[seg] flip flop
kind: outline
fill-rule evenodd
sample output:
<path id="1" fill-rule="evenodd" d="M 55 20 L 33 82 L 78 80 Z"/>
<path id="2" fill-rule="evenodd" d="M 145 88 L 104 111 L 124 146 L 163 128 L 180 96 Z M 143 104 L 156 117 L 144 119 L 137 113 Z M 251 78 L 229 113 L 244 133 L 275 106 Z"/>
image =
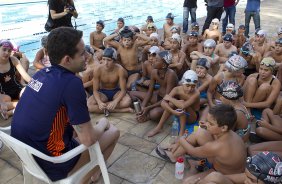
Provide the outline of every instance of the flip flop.
<path id="1" fill-rule="evenodd" d="M 164 160 L 169 162 L 172 163 L 177 163 L 173 161 L 168 157 L 168 156 L 165 149 L 160 148 L 162 147 L 157 147 L 155 150 L 158 155 L 159 156 L 164 159 Z"/>

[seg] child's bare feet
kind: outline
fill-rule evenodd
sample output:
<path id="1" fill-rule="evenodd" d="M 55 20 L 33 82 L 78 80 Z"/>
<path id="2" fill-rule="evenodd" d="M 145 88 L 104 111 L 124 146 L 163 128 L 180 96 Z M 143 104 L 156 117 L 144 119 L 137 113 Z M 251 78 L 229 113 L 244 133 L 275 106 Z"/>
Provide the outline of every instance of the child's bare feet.
<path id="1" fill-rule="evenodd" d="M 163 129 L 155 128 L 147 134 L 148 137 L 152 137 L 157 134 L 163 131 L 161 130 Z"/>

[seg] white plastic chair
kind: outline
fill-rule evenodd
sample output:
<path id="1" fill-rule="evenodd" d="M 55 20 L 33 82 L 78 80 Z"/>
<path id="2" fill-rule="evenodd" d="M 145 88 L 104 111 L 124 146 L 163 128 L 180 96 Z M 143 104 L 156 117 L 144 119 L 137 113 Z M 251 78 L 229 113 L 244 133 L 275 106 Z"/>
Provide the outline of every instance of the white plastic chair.
<path id="1" fill-rule="evenodd" d="M 32 176 L 33 176 L 47 183 L 58 184 L 78 184 L 85 175 L 97 165 L 99 165 L 101 170 L 104 181 L 105 184 L 110 184 L 109 177 L 104 159 L 98 142 L 97 142 L 88 148 L 89 152 L 90 156 L 90 162 L 81 167 L 81 168 L 70 176 L 64 179 L 54 182 L 52 182 L 41 168 L 34 159 L 33 156 L 34 155 L 44 160 L 55 163 L 62 163 L 67 161 L 78 155 L 87 149 L 87 147 L 82 144 L 68 152 L 60 156 L 54 157 L 48 156 L 39 151 L 20 141 L 8 135 L 10 131 L 10 128 L 0 128 L 0 137 L 6 146 L 15 152 L 19 157 L 22 163 L 24 180 L 24 184 L 32 184 Z"/>

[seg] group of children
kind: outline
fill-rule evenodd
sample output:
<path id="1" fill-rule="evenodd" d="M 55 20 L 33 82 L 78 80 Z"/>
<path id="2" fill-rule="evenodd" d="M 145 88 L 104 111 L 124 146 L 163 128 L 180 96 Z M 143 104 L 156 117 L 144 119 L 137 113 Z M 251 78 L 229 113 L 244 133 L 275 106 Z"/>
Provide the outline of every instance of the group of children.
<path id="1" fill-rule="evenodd" d="M 90 113 L 104 113 L 106 117 L 115 112 L 130 112 L 136 114 L 136 120 L 141 123 L 150 120 L 157 122 L 156 127 L 148 132 L 147 136 L 152 137 L 161 132 L 168 119 L 173 115 L 180 122 L 179 139 L 167 148 L 157 146 L 156 151 L 159 156 L 170 162 L 174 163 L 179 156 L 189 155 L 205 161 L 196 167 L 201 173 L 190 175 L 183 183 L 238 183 L 249 182 L 280 183 L 282 174 L 282 164 L 281 160 L 282 152 L 282 99 L 280 95 L 282 76 L 282 27 L 278 30 L 277 37 L 272 41 L 264 30 L 256 30 L 254 37 L 248 40 L 244 35 L 245 26 L 241 24 L 236 31 L 233 24 L 228 24 L 224 35 L 218 30 L 219 20 L 214 18 L 209 29 L 205 30 L 203 35 L 199 35 L 199 24 L 195 22 L 191 26 L 191 32 L 186 35 L 181 34 L 181 28 L 173 22 L 174 16 L 170 12 L 166 17 L 166 22 L 163 26 L 162 39 L 154 23 L 152 16 L 148 16 L 146 23 L 140 30 L 134 26 L 126 26 L 123 18 L 119 18 L 117 22 L 117 28 L 110 36 L 103 33 L 105 25 L 101 20 L 96 22 L 96 30 L 90 34 L 90 45 L 86 46 L 84 50 L 88 53 L 87 62 L 87 70 L 76 75 L 82 79 L 88 97 L 87 104 Z M 9 41 L 1 40 L 0 45 L 0 74 L 2 91 L 5 82 L 9 81 L 7 77 L 13 65 L 17 70 L 28 83 L 29 79 L 17 59 L 11 55 L 13 47 Z M 46 37 L 42 37 L 42 47 L 35 56 L 34 65 L 38 70 L 51 65 L 46 50 Z M 1 91 L 1 111 L 3 114 L 14 97 Z M 132 103 L 137 101 L 141 103 L 141 112 L 135 113 Z M 188 135 L 186 129 L 192 125 L 199 125 L 198 129 Z M 263 142 L 250 146 L 247 150 L 245 144 L 250 138 L 252 142 Z M 251 132 L 251 123 L 257 120 L 255 132 Z M 247 154 L 251 156 L 247 160 Z"/>

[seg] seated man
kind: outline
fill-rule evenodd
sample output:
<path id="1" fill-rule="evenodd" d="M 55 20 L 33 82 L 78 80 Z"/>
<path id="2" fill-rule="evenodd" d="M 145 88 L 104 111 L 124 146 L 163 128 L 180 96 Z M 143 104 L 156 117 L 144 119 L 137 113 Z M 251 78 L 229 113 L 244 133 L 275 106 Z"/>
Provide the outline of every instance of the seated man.
<path id="1" fill-rule="evenodd" d="M 145 35 L 137 33 L 134 34 L 129 28 L 130 27 L 125 26 L 120 32 L 121 33 L 116 33 L 112 35 L 108 36 L 103 41 L 117 49 L 118 53 L 120 54 L 121 60 L 121 66 L 122 66 L 126 69 L 128 77 L 126 87 L 127 89 L 131 89 L 132 85 L 140 76 L 141 67 L 138 62 L 138 47 L 146 45 L 150 40 L 150 38 Z M 121 35 L 121 42 L 114 41 L 114 37 Z M 136 40 L 136 37 L 139 37 L 146 41 Z"/>
<path id="2" fill-rule="evenodd" d="M 233 52 L 237 52 L 237 48 L 233 45 L 232 46 L 233 38 L 232 34 L 231 34 L 228 33 L 223 36 L 223 43 L 218 44 L 215 49 L 215 55 L 216 53 L 219 57 L 219 62 L 220 64 L 224 64 L 228 59 L 230 54 Z"/>
<path id="3" fill-rule="evenodd" d="M 282 181 L 282 176 L 281 172 L 282 166 L 282 159 L 275 153 L 264 150 L 252 156 L 247 158 L 247 161 L 245 171 L 239 174 L 225 175 L 219 172 L 213 172 L 204 178 L 198 178 L 194 180 L 193 183 L 202 184 L 208 183 L 219 184 L 239 184 L 243 183 L 248 184 L 280 184 Z M 188 184 L 192 182 L 187 180 Z"/>
<path id="4" fill-rule="evenodd" d="M 184 73 L 182 80 L 180 81 L 181 85 L 174 87 L 170 93 L 165 96 L 161 104 L 164 110 L 164 112 L 157 126 L 151 131 L 146 136 L 151 137 L 161 132 L 164 124 L 167 120 L 172 114 L 180 118 L 180 130 L 179 135 L 181 136 L 184 134 L 186 122 L 189 124 L 193 123 L 198 120 L 199 113 L 198 113 L 200 106 L 200 93 L 197 89 L 196 86 L 198 82 L 198 76 L 193 70 L 189 70 Z"/>
<path id="5" fill-rule="evenodd" d="M 212 39 L 217 43 L 219 43 L 220 42 L 222 38 L 221 33 L 219 30 L 219 21 L 216 17 L 215 19 L 213 19 L 211 23 L 210 28 L 205 30 L 203 35 L 203 39 Z"/>
<path id="6" fill-rule="evenodd" d="M 115 49 L 109 47 L 104 50 L 103 57 L 103 61 L 105 64 L 99 66 L 94 70 L 93 83 L 93 95 L 89 98 L 87 103 L 89 112 L 101 113 L 105 112 L 105 116 L 109 116 L 109 112 L 133 112 L 133 109 L 130 108 L 131 100 L 129 96 L 126 92 L 126 81 L 127 75 L 125 69 L 116 63 L 117 58 L 117 54 Z"/>
<path id="7" fill-rule="evenodd" d="M 212 39 L 206 39 L 204 43 L 204 49 L 203 53 L 196 51 L 191 52 L 190 57 L 192 61 L 191 64 L 190 68 L 195 71 L 197 62 L 201 58 L 206 58 L 209 62 L 211 66 L 211 71 L 208 72 L 213 76 L 216 75 L 219 69 L 219 56 L 214 53 L 215 48 L 216 46 L 216 42 Z"/>
<path id="8" fill-rule="evenodd" d="M 137 120 L 140 122 L 144 122 L 149 120 L 158 121 L 161 117 L 163 113 L 163 110 L 161 106 L 161 102 L 167 93 L 168 95 L 172 89 L 177 85 L 178 81 L 177 75 L 173 70 L 168 68 L 169 65 L 172 61 L 172 57 L 169 51 L 162 51 L 157 54 L 156 59 L 154 63 L 154 68 L 151 73 L 150 79 L 150 83 L 148 92 L 132 91 L 129 93 L 133 100 L 137 98 L 143 101 L 141 105 L 142 110 L 137 116 Z M 159 90 L 154 92 L 154 86 L 156 83 L 160 85 Z"/>
<path id="9" fill-rule="evenodd" d="M 237 117 L 235 110 L 231 105 L 220 104 L 211 108 L 209 111 L 206 122 L 203 123 L 207 129 L 199 128 L 197 132 L 192 133 L 189 137 L 181 137 L 179 141 L 174 145 L 170 151 L 168 151 L 160 147 L 157 147 L 156 151 L 161 157 L 166 159 L 171 162 L 175 162 L 176 158 L 186 153 L 194 157 L 201 158 L 207 158 L 207 159 L 211 166 L 209 170 L 204 171 L 203 173 L 199 173 L 187 178 L 184 182 L 192 181 L 196 178 L 201 178 L 205 176 L 214 171 L 220 172 L 224 174 L 233 174 L 240 173 L 244 172 L 245 168 L 245 162 L 247 154 L 246 148 L 244 143 L 240 137 L 235 133 L 231 130 L 234 125 L 236 121 Z"/>
<path id="10" fill-rule="evenodd" d="M 18 104 L 11 125 L 11 136 L 27 144 L 45 154 L 54 157 L 59 156 L 82 144 L 88 147 L 99 141 L 105 159 L 107 159 L 111 154 L 119 137 L 119 131 L 105 119 L 101 119 L 95 126 L 92 125 L 86 103 L 86 97 L 82 82 L 75 74 L 86 69 L 84 43 L 82 39 L 82 32 L 72 28 L 62 27 L 52 30 L 48 36 L 47 47 L 48 53 L 52 66 L 36 73 L 28 84 Z M 70 160 L 63 163 L 56 164 L 34 157 L 36 161 L 52 181 L 56 181 L 65 178 L 80 168 L 89 161 L 89 150 L 86 151 Z M 96 168 L 84 177 L 82 183 L 89 183 L 91 175 L 93 181 L 98 179 L 100 173 Z M 78 135 L 77 140 L 73 136 L 73 127 Z"/>
<path id="11" fill-rule="evenodd" d="M 279 80 L 274 76 L 272 75 L 274 70 L 275 70 L 275 62 L 273 58 L 267 57 L 262 60 L 260 64 L 259 73 L 256 73 L 249 76 L 246 80 L 244 88 L 244 105 L 248 108 L 250 113 L 250 109 L 255 109 L 259 111 L 261 111 L 266 108 L 270 108 L 278 97 L 280 92 L 281 84 Z"/>

